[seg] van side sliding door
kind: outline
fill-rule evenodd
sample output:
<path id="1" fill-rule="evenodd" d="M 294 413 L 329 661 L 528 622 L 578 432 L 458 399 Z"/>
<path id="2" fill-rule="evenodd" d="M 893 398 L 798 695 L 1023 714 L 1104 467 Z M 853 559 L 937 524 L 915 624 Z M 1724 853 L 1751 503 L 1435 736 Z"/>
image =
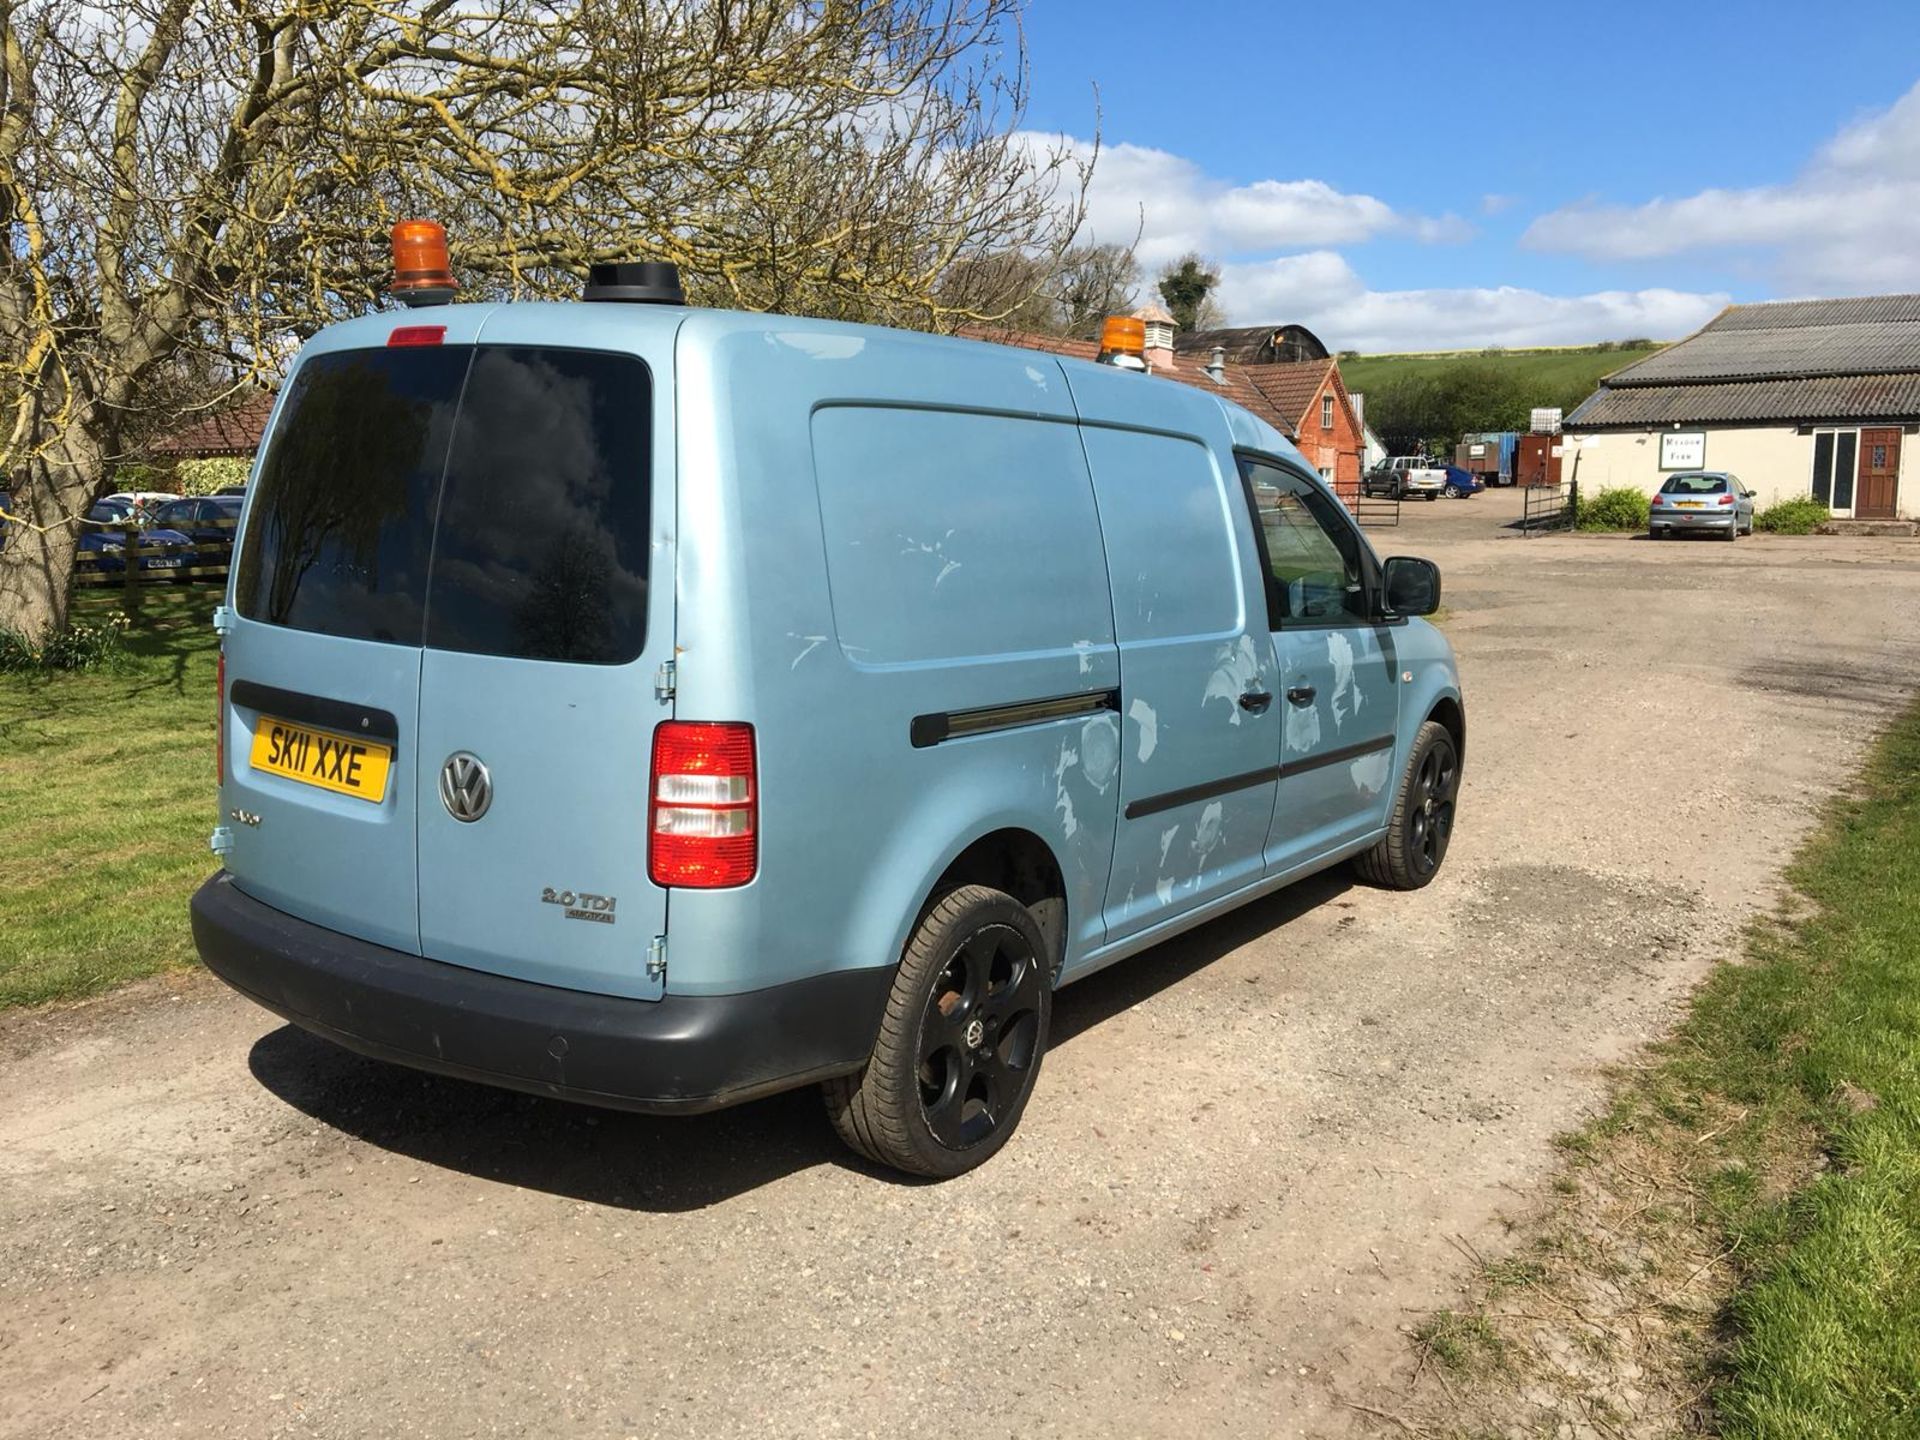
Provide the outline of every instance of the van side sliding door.
<path id="1" fill-rule="evenodd" d="M 1234 526 L 1239 477 L 1223 472 L 1212 448 L 1195 438 L 1083 425 L 1110 577 L 1121 677 L 1120 808 L 1106 911 L 1109 943 L 1257 881 L 1274 800 L 1281 735 L 1274 651 L 1254 582 L 1257 571 Z M 1158 393 L 1129 377 L 1149 400 Z"/>

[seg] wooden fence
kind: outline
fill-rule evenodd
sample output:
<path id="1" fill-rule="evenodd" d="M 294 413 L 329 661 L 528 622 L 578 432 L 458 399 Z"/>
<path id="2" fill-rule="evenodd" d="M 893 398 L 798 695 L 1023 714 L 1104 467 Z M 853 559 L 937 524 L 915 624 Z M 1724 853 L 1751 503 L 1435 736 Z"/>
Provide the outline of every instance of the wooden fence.
<path id="1" fill-rule="evenodd" d="M 79 588 L 118 587 L 125 589 L 154 584 L 207 584 L 224 586 L 231 564 L 236 520 L 193 521 L 190 528 L 198 538 L 190 545 L 156 545 L 131 525 L 119 528 L 103 525 L 89 528 L 118 540 L 120 548 L 111 551 L 83 549 L 76 554 L 72 583 Z"/>

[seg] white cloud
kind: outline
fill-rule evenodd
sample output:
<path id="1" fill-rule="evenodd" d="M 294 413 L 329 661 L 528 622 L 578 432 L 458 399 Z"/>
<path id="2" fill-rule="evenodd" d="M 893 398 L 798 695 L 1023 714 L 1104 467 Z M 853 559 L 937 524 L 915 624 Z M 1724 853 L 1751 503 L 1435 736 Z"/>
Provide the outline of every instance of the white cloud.
<path id="1" fill-rule="evenodd" d="M 1090 233 L 1095 240 L 1128 243 L 1138 234 L 1137 255 L 1149 271 L 1189 251 L 1221 256 L 1357 244 L 1382 235 L 1410 236 L 1427 243 L 1452 243 L 1471 236 L 1471 225 L 1456 216 L 1431 217 L 1401 212 L 1374 196 L 1344 192 L 1319 179 L 1264 179 L 1239 186 L 1209 175 L 1195 162 L 1163 150 L 1125 143 L 1101 147 L 1088 196 Z M 1071 137 L 1032 135 L 1028 141 L 1038 149 L 1062 145 L 1083 156 L 1091 154 L 1091 143 Z"/>
<path id="2" fill-rule="evenodd" d="M 1760 250 L 1778 282 L 1787 289 L 1854 292 L 1920 287 L 1920 83 L 1892 106 L 1844 129 L 1792 180 L 1757 187 L 1703 190 L 1680 198 L 1659 197 L 1638 205 L 1578 204 L 1539 217 L 1524 233 L 1523 245 L 1606 261 L 1660 259 L 1690 251 Z"/>
<path id="3" fill-rule="evenodd" d="M 1427 348 L 1462 349 L 1586 343 L 1601 339 L 1641 336 L 1670 339 L 1698 328 L 1729 301 L 1728 295 L 1651 289 L 1558 296 L 1516 287 L 1373 291 L 1343 257 L 1329 250 L 1223 267 L 1221 302 L 1234 324 L 1284 320 L 1306 324 L 1331 347 L 1372 352 Z"/>
<path id="4" fill-rule="evenodd" d="M 1380 291 L 1371 289 L 1340 250 L 1384 236 L 1431 244 L 1456 243 L 1472 237 L 1473 227 L 1458 215 L 1430 216 L 1401 211 L 1373 195 L 1345 192 L 1320 179 L 1265 179 L 1237 185 L 1212 176 L 1193 161 L 1160 149 L 1124 143 L 1102 145 L 1089 191 L 1087 239 L 1136 244 L 1136 254 L 1147 273 L 1191 250 L 1222 261 L 1221 303 L 1231 324 L 1304 322 L 1336 349 L 1380 350 L 1571 344 L 1642 335 L 1671 339 L 1697 328 L 1727 303 L 1728 296 L 1653 289 L 1559 296 L 1513 287 Z M 1084 158 L 1092 146 L 1071 137 L 1029 134 L 1023 138 L 1038 150 L 1064 146 Z M 1495 215 L 1515 202 L 1511 197 L 1490 194 L 1479 202 L 1482 212 Z"/>

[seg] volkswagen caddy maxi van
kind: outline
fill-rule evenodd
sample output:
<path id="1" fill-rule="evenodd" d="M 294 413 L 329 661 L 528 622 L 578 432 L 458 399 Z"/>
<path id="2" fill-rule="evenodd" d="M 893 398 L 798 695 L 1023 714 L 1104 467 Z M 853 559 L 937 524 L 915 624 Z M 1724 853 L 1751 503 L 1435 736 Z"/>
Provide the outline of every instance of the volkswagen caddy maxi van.
<path id="1" fill-rule="evenodd" d="M 818 1082 L 840 1136 L 875 1162 L 930 1176 L 962 1173 L 1004 1145 L 1033 1092 L 1055 989 L 1310 873 L 1349 859 L 1379 885 L 1421 887 L 1445 857 L 1464 752 L 1464 708 L 1450 647 L 1428 623 L 1440 582 L 1428 561 L 1378 558 L 1344 509 L 1279 432 L 1212 394 L 1139 372 L 967 340 L 776 316 L 592 301 L 462 305 L 347 321 L 311 340 L 283 389 L 251 487 L 221 631 L 219 872 L 194 897 L 191 922 L 204 963 L 260 1005 L 345 1048 L 421 1069 L 610 1107 L 692 1113 Z"/>

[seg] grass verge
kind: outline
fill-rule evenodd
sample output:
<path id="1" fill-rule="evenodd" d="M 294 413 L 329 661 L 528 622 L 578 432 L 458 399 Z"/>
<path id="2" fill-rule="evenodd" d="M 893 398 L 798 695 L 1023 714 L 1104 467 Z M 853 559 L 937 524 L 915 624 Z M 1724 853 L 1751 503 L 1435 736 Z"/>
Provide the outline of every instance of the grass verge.
<path id="1" fill-rule="evenodd" d="M 1420 1336 L 1428 1357 L 1447 1364 L 1464 1336 L 1499 1337 L 1470 1351 L 1500 1363 L 1455 1394 L 1434 1421 L 1442 1430 L 1553 1434 L 1566 1422 L 1622 1434 L 1710 1431 L 1741 1437 L 1920 1436 L 1920 706 L 1913 707 L 1876 746 L 1862 777 L 1789 869 L 1793 900 L 1749 937 L 1747 964 L 1723 967 L 1702 986 L 1681 1029 L 1627 1076 L 1608 1112 L 1561 1143 L 1569 1162 L 1546 1212 L 1525 1223 L 1517 1253 L 1482 1274 L 1474 1306 L 1443 1319 L 1442 1345 Z"/>
<path id="2" fill-rule="evenodd" d="M 109 670 L 84 674 L 0 675 L 0 849 L 5 876 L 0 892 L 0 1007 L 82 997 L 193 959 L 185 905 L 195 885 L 215 867 L 205 844 L 214 819 L 213 734 L 217 648 L 210 626 L 217 595 L 211 589 L 152 587 L 124 641 L 125 657 Z M 122 599 L 107 589 L 75 597 L 75 619 L 102 620 Z"/>

